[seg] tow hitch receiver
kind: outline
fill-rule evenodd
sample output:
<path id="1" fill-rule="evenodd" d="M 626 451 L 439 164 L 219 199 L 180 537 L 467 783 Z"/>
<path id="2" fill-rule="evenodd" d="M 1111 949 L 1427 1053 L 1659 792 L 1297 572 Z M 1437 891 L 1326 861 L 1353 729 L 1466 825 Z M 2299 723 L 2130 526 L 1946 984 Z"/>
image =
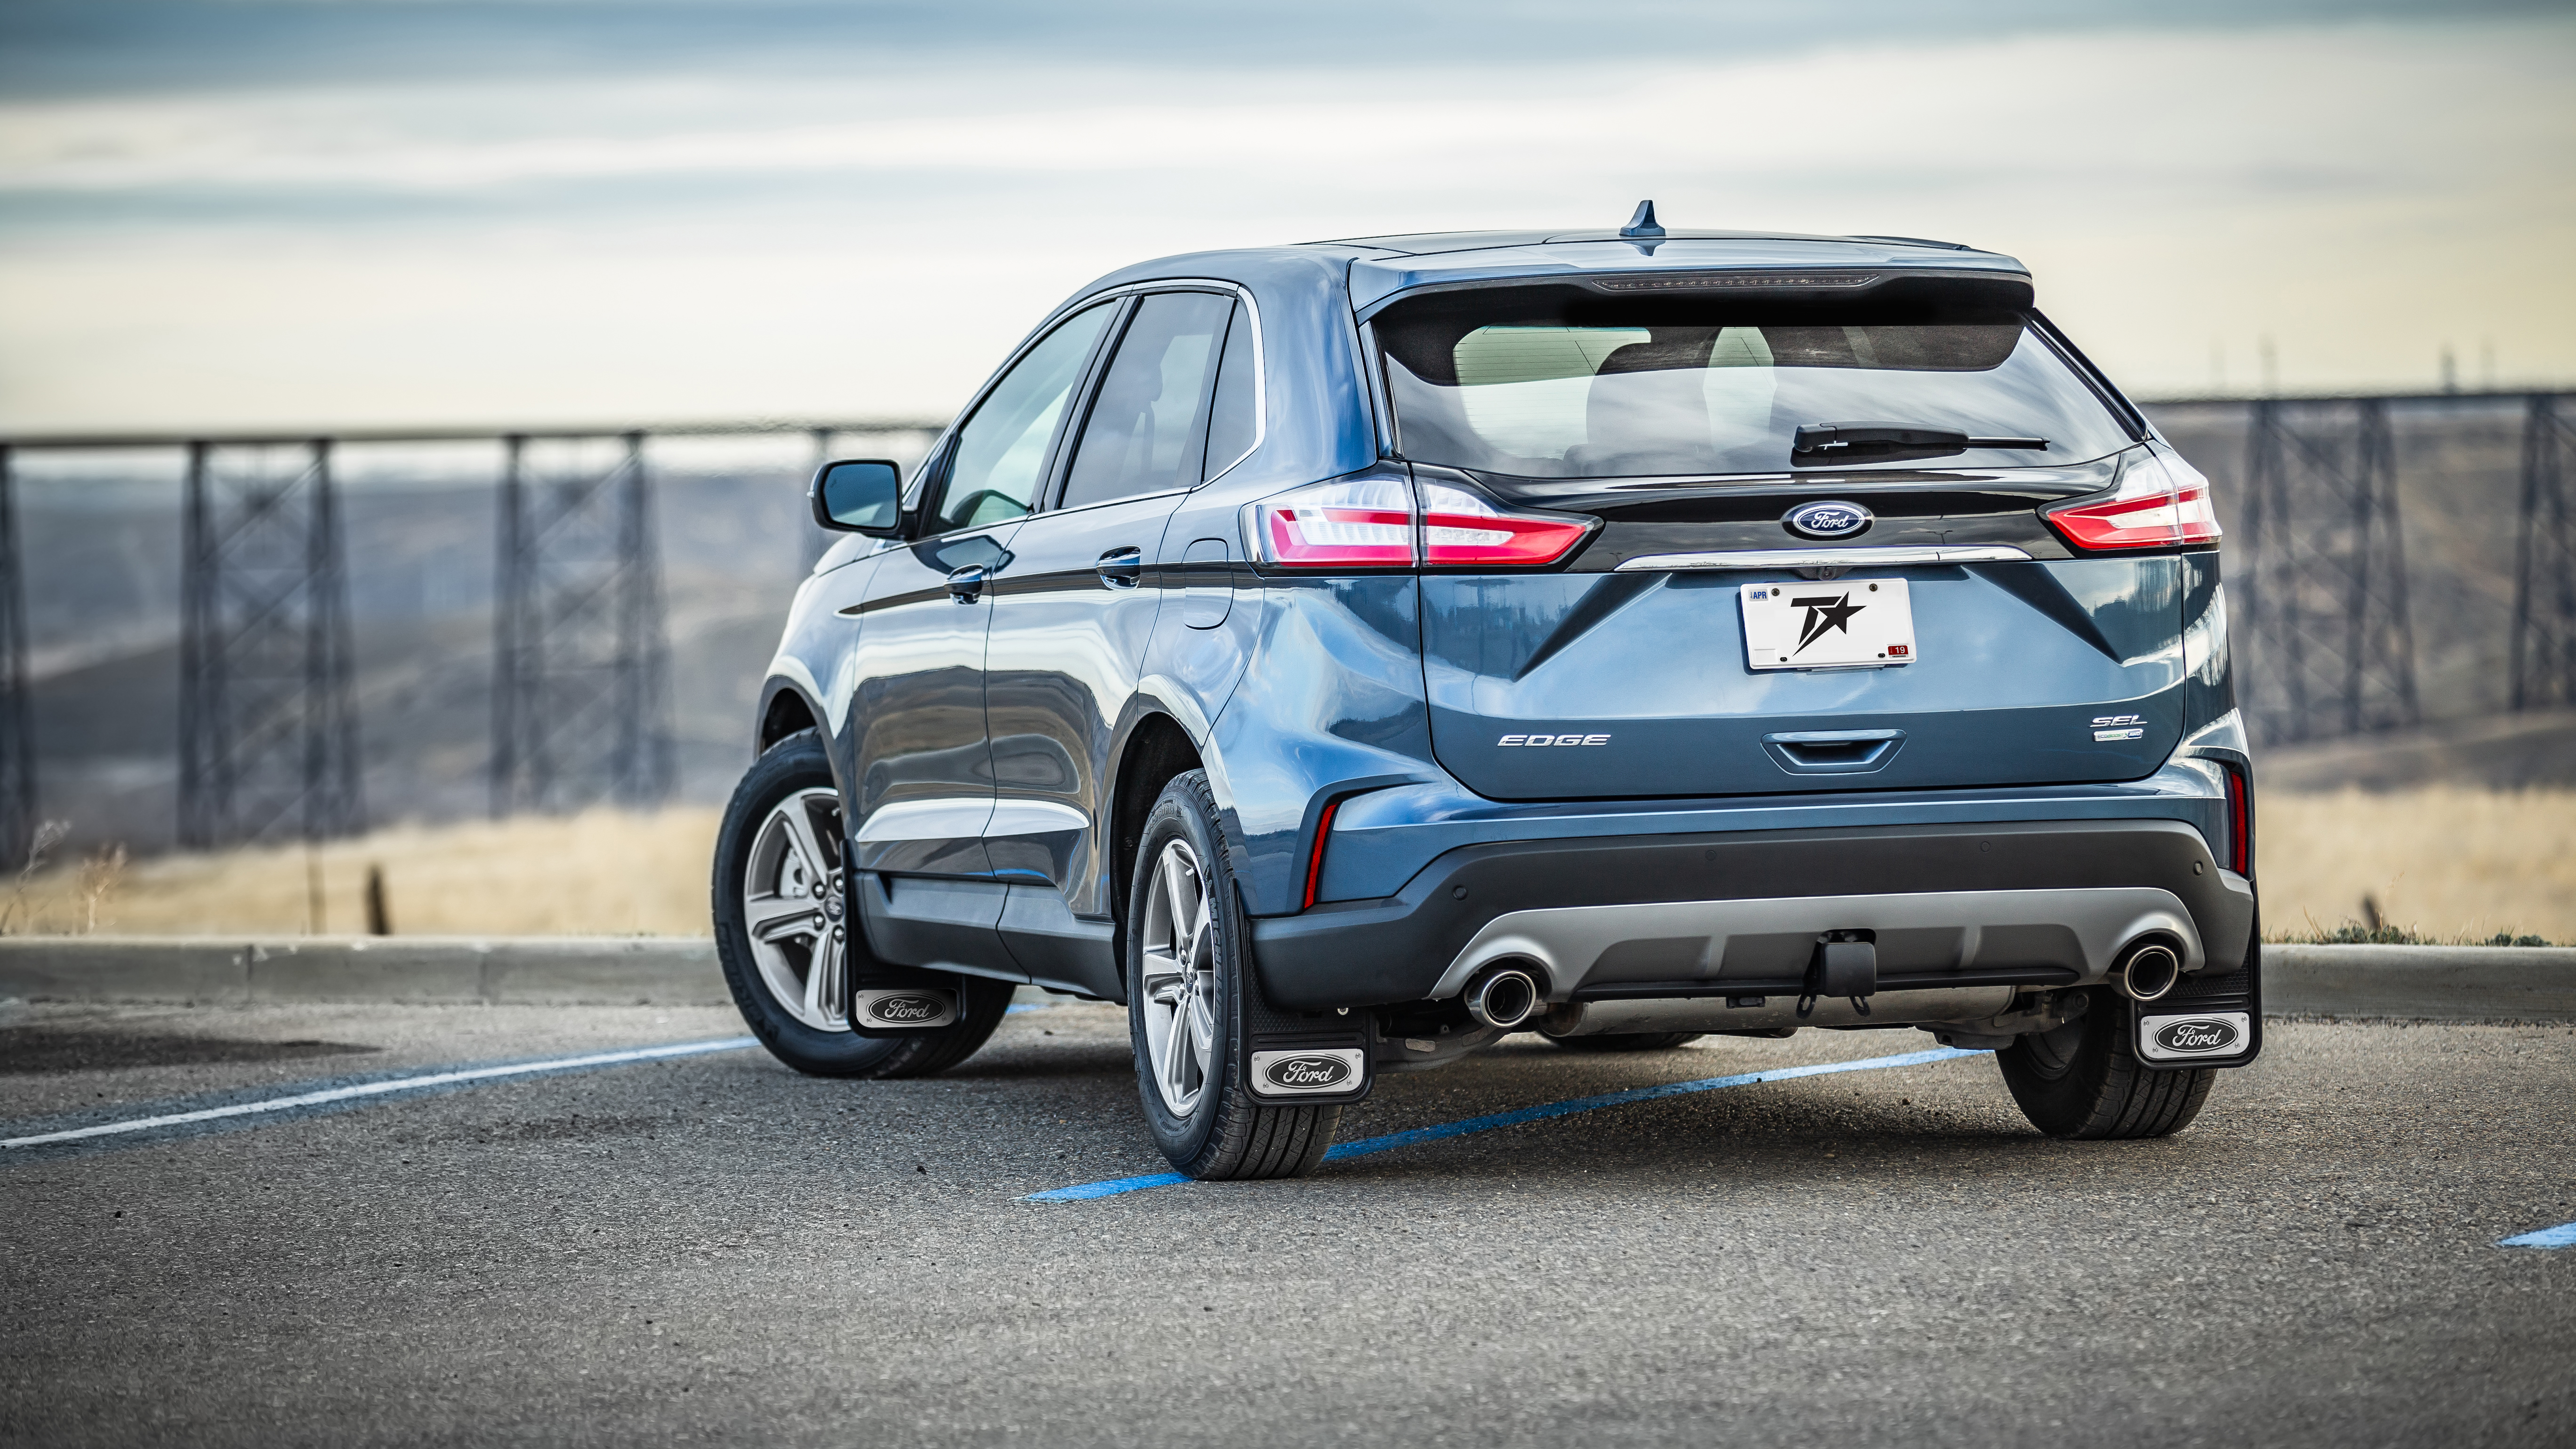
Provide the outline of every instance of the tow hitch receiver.
<path id="1" fill-rule="evenodd" d="M 1863 1016 L 1870 1014 L 1866 999 L 1875 993 L 1877 985 L 1874 934 L 1861 931 L 1830 931 L 1821 936 L 1808 973 L 1806 988 L 1798 1002 L 1797 1015 L 1803 1018 L 1811 1013 L 1817 1000 L 1827 997 L 1849 997 L 1856 1011 Z"/>

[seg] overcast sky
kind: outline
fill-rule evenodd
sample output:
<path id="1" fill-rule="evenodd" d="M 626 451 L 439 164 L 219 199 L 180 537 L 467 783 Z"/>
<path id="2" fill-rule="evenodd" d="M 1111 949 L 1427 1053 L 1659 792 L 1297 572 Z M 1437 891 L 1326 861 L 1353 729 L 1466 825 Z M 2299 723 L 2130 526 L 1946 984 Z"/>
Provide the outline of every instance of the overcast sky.
<path id="1" fill-rule="evenodd" d="M 2430 387 L 2447 346 L 2466 385 L 2576 380 L 2576 17 L 2567 4 L 1951 3 L 1429 3 L 1341 0 L 1269 8 L 1135 3 L 819 4 L 669 0 L 0 3 L 0 429 L 25 430 L 944 415 L 1049 304 L 1126 261 L 1195 248 L 1454 227 L 1613 225 L 1650 195 L 1670 225 L 1941 236 L 2019 255 L 2035 269 L 2042 303 L 2133 392 L 2162 395 L 2257 387 L 2261 338 L 2274 338 L 2283 389 Z"/>

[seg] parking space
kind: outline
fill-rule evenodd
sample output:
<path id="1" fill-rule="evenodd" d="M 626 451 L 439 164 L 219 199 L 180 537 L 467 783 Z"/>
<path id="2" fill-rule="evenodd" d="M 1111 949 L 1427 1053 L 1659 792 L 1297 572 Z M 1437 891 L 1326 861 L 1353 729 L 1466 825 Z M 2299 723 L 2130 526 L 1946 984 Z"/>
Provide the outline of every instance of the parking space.
<path id="1" fill-rule="evenodd" d="M 987 1050 L 945 1077 L 901 1084 L 812 1081 L 744 1048 L 731 1012 L 658 1008 L 0 1008 L 0 1137 L 503 1063 L 547 1063 L 678 1042 L 708 1051 L 471 1081 L 0 1157 L 0 1437 L 53 1442 L 651 1441 L 1030 1443 L 2567 1443 L 2576 1429 L 2576 1253 L 2498 1243 L 2576 1219 L 2576 1027 L 2275 1024 L 2261 1064 L 2223 1079 L 2200 1123 L 2167 1142 L 2063 1145 L 2030 1132 L 1982 1054 L 1741 1082 L 1551 1115 L 1528 1110 L 1645 1087 L 1876 1061 L 1932 1047 L 1919 1032 L 1807 1032 L 1790 1041 L 1713 1038 L 1665 1054 L 1582 1058 L 1525 1038 L 1441 1073 L 1385 1079 L 1339 1134 L 1346 1143 L 1517 1113 L 1471 1133 L 1412 1136 L 1294 1183 L 1166 1186 L 1054 1201 L 1030 1198 L 1162 1169 L 1137 1120 L 1122 1012 L 1068 1003 L 1012 1015 Z"/>

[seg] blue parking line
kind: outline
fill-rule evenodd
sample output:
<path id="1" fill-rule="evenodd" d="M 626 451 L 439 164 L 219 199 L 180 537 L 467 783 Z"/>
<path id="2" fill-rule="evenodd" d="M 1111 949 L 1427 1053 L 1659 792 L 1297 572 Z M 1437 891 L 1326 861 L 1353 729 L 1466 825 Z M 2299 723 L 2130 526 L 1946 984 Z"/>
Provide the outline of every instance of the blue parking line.
<path id="1" fill-rule="evenodd" d="M 645 1061 L 736 1051 L 758 1045 L 754 1036 L 684 1042 L 517 1062 L 467 1064 L 303 1083 L 283 1093 L 215 1093 L 160 1104 L 137 1115 L 87 1113 L 0 1126 L 0 1166 L 221 1132 L 350 1108 L 389 1098 L 411 1098 L 521 1077 L 580 1072 Z M 135 1114 L 132 1105 L 109 1110 Z"/>
<path id="2" fill-rule="evenodd" d="M 1562 1101 L 1383 1135 L 1338 1145 L 1326 1152 L 1325 1161 L 1344 1160 L 1399 1148 L 1548 1119 L 1658 1099 L 1806 1077 L 1926 1064 L 1986 1053 L 1945 1047 L 1898 1055 L 1677 1082 Z M 1080 1201 L 1187 1182 L 1179 1173 L 1159 1173 L 1069 1186 L 1028 1195 L 1023 1201 L 1040 1202 Z"/>
<path id="3" fill-rule="evenodd" d="M 2498 1246 L 2550 1249 L 2576 1247 L 2576 1221 L 2500 1240 Z"/>

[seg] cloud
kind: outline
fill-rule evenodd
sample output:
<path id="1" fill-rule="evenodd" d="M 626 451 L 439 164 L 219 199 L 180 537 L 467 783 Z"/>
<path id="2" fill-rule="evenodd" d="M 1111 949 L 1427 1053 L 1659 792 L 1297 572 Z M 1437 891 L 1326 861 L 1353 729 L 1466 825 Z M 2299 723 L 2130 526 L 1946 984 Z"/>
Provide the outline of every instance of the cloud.
<path id="1" fill-rule="evenodd" d="M 1210 246 L 1447 227 L 1615 222 L 1647 194 L 1673 223 L 1948 236 L 2019 254 L 2039 268 L 2043 300 L 2132 386 L 2156 392 L 2205 386 L 2212 343 L 2250 360 L 2258 334 L 2278 337 L 2289 377 L 2323 386 L 2423 379 L 2442 340 L 2494 336 L 2510 370 L 2576 375 L 2563 257 L 2576 239 L 2576 110 L 2561 79 L 2576 54 L 2576 25 L 2552 22 L 2103 31 L 1650 63 L 1414 66 L 1400 76 L 1299 64 L 1218 68 L 953 58 L 783 84 L 775 73 L 603 74 L 52 97 L 0 105 L 0 416 L 19 426 L 233 418 L 283 421 L 943 411 L 1047 305 L 1086 277 L 1139 257 Z"/>

